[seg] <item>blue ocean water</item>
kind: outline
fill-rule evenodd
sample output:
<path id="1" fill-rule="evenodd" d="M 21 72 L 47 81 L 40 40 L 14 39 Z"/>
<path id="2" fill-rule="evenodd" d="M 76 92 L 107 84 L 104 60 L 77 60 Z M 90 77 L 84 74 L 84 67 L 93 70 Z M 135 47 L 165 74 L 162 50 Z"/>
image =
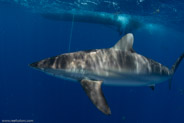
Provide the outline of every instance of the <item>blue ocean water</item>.
<path id="1" fill-rule="evenodd" d="M 84 92 L 79 83 L 73 83 L 73 82 L 52 77 L 30 68 L 27 64 L 49 57 L 68 52 L 72 23 L 71 21 L 57 21 L 44 18 L 40 15 L 38 11 L 43 11 L 47 10 L 56 11 L 60 9 L 68 10 L 72 9 L 76 9 L 100 12 L 105 12 L 117 14 L 123 13 L 140 17 L 147 22 L 162 25 L 153 29 L 140 29 L 133 32 L 135 40 L 133 46 L 135 51 L 145 56 L 153 59 L 169 67 L 171 67 L 178 57 L 184 52 L 183 31 L 184 12 L 183 8 L 184 2 L 181 0 L 108 0 L 48 0 L 0 0 L 0 90 L 0 120 L 12 120 L 16 119 L 29 120 L 34 120 L 35 123 L 71 123 L 75 122 L 84 123 L 104 122 L 109 123 L 164 123 L 184 123 L 184 83 L 183 74 L 184 62 L 181 63 L 173 78 L 171 91 L 168 89 L 168 82 L 157 84 L 154 92 L 148 87 L 121 87 L 101 86 L 112 112 L 112 116 L 107 116 L 98 111 L 90 101 Z M 82 50 L 92 49 L 107 48 L 113 46 L 122 36 L 117 31 L 103 25 L 83 23 L 74 22 L 70 48 L 71 52 Z"/>

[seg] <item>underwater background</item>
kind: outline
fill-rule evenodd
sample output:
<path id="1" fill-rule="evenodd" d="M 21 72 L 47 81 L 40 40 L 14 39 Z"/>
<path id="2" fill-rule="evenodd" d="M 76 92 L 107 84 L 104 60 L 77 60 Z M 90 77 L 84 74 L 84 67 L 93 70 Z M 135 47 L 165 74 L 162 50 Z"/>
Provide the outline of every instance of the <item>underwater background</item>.
<path id="1" fill-rule="evenodd" d="M 135 40 L 133 48 L 136 52 L 161 63 L 166 66 L 171 67 L 179 56 L 184 52 L 184 37 L 183 33 L 184 23 L 184 1 L 180 0 L 90 0 L 0 0 L 0 121 L 5 120 L 23 119 L 24 120 L 32 120 L 36 123 L 97 123 L 101 122 L 108 123 L 173 123 L 184 123 L 184 62 L 182 61 L 173 78 L 171 91 L 169 89 L 168 82 L 166 82 L 156 85 L 154 92 L 148 87 L 132 87 L 102 86 L 103 91 L 112 112 L 112 116 L 107 116 L 100 112 L 95 107 L 90 101 L 84 92 L 79 83 L 75 83 L 70 81 L 56 78 L 30 68 L 27 64 L 49 57 L 69 52 L 69 47 L 71 52 L 83 50 L 107 48 L 112 47 L 124 34 L 120 34 L 115 30 L 103 25 L 83 23 L 68 21 L 58 21 L 42 17 L 39 12 L 49 10 L 54 12 L 60 9 L 67 11 L 72 9 L 88 11 L 105 12 L 115 14 L 126 14 L 139 17 L 143 23 L 154 23 L 150 28 L 142 28 L 132 31 Z M 160 26 L 153 26 L 155 24 Z"/>

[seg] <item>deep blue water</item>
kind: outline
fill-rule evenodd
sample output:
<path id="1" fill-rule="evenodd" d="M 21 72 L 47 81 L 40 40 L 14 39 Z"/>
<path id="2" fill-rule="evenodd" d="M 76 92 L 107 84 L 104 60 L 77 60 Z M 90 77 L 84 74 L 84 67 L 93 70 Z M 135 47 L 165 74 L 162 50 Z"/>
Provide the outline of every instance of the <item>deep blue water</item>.
<path id="1" fill-rule="evenodd" d="M 84 92 L 79 83 L 73 83 L 73 82 L 52 77 L 30 68 L 27 64 L 49 57 L 68 52 L 71 29 L 72 22 L 55 21 L 44 18 L 37 13 L 32 11 L 36 1 L 31 7 L 20 2 L 12 2 L 1 0 L 0 5 L 0 120 L 23 119 L 27 120 L 30 119 L 37 123 L 71 123 L 75 122 L 82 123 L 96 123 L 100 122 L 111 123 L 169 123 L 184 123 L 184 83 L 183 74 L 184 62 L 182 62 L 174 76 L 171 90 L 168 89 L 168 81 L 157 85 L 154 92 L 148 87 L 121 87 L 101 86 L 112 112 L 112 116 L 107 116 L 98 111 L 90 101 Z M 164 26 L 153 30 L 140 29 L 133 32 L 135 40 L 133 48 L 136 52 L 153 59 L 169 67 L 171 67 L 176 60 L 184 51 L 183 19 L 184 21 L 183 8 L 184 2 L 178 0 L 174 2 L 171 0 L 153 0 L 149 2 L 145 0 L 135 1 L 115 1 L 119 5 L 107 7 L 106 2 L 94 1 L 102 6 L 97 8 L 95 4 L 89 4 L 91 8 L 89 10 L 94 11 L 117 12 L 124 12 L 127 14 L 140 16 L 151 22 L 157 23 Z M 85 50 L 90 49 L 107 48 L 112 46 L 123 36 L 114 30 L 103 25 L 80 23 L 74 22 L 73 33 L 71 47 L 71 51 Z M 82 8 L 83 9 L 87 9 L 87 6 Z M 104 4 L 107 8 L 103 7 Z"/>

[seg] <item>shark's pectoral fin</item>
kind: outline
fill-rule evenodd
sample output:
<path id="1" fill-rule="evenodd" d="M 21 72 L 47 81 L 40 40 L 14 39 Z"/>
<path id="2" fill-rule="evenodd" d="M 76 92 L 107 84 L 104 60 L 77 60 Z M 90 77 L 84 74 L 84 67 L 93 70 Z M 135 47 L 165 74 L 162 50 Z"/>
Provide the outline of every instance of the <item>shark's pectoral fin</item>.
<path id="1" fill-rule="evenodd" d="M 107 115 L 110 115 L 111 113 L 111 111 L 108 105 L 101 89 L 101 87 L 102 81 L 96 81 L 84 79 L 80 81 L 81 84 L 83 88 L 87 95 L 95 106 L 101 111 Z"/>

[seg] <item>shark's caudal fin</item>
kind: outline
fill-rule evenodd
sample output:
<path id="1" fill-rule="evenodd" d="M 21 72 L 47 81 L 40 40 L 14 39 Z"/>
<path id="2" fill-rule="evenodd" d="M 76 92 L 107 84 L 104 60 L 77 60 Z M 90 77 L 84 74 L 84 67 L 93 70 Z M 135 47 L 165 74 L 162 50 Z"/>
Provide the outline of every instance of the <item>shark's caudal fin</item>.
<path id="1" fill-rule="evenodd" d="M 183 59 L 184 57 L 184 52 L 176 61 L 174 65 L 172 67 L 170 71 L 171 74 L 173 75 L 176 71 L 179 65 Z M 172 77 L 169 81 L 169 89 L 171 89 L 171 87 Z"/>
<path id="2" fill-rule="evenodd" d="M 184 52 L 177 60 L 173 66 L 172 65 L 171 72 L 174 74 L 178 67 L 180 63 L 184 57 Z"/>

